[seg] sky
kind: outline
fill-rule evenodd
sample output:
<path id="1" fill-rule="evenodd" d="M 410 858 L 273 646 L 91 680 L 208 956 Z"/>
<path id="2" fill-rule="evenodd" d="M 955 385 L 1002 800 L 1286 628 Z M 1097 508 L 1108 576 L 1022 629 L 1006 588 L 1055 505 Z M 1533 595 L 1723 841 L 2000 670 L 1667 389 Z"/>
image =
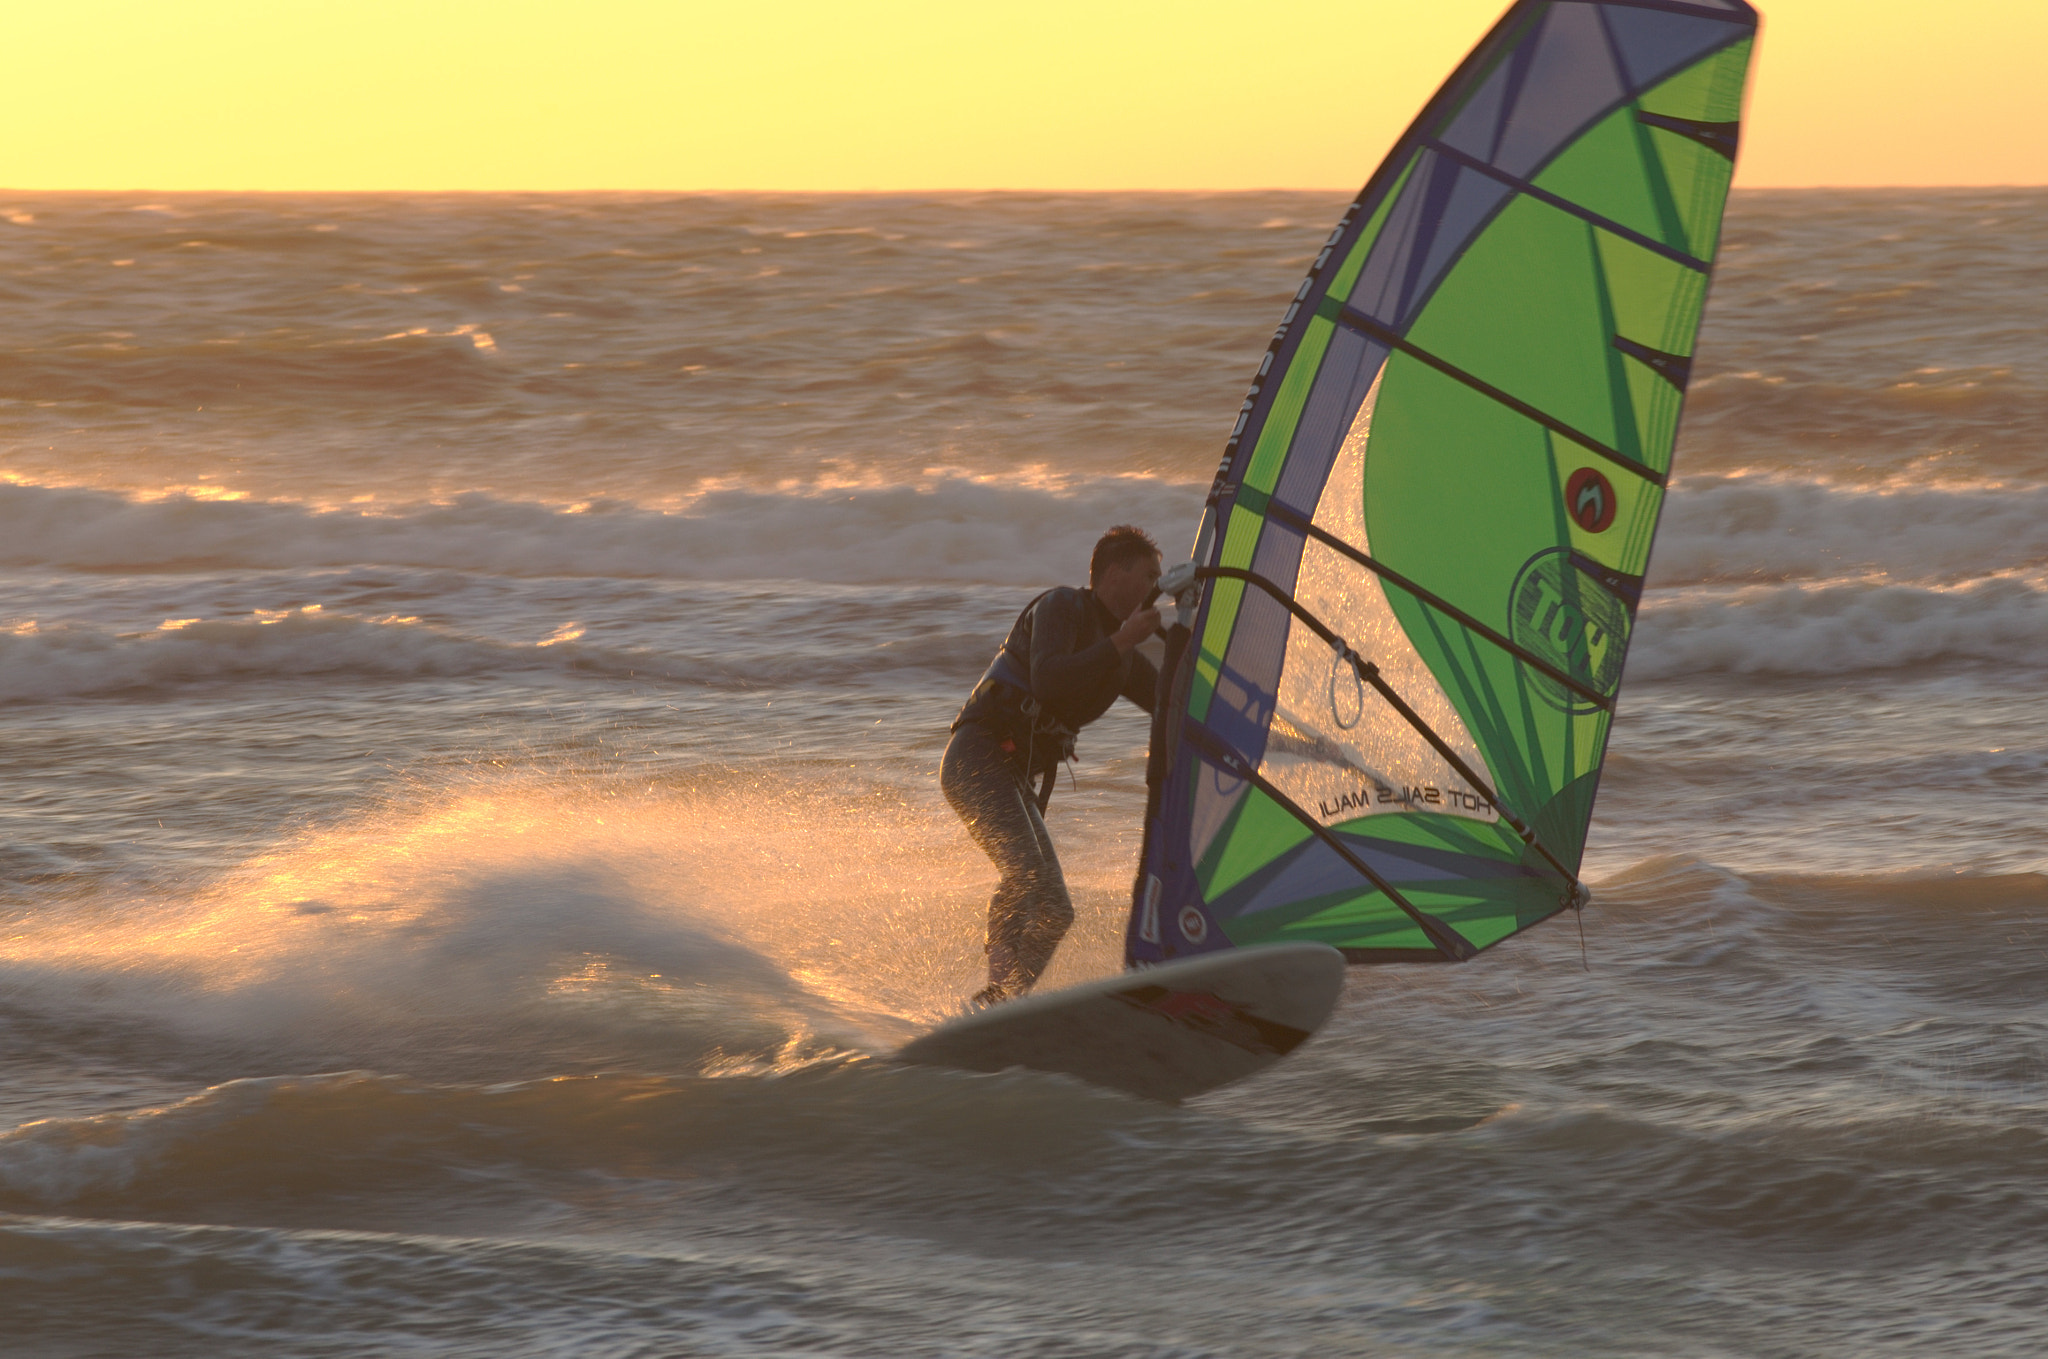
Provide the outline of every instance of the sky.
<path id="1" fill-rule="evenodd" d="M 756 0 L 69 0 L 11 6 L 0 35 L 0 188 L 121 190 L 539 190 L 1356 189 L 1433 90 L 1504 9 L 1498 0 Z M 1736 183 L 1747 187 L 2048 184 L 2048 7 L 2039 0 L 1783 0 L 1767 5 Z"/>

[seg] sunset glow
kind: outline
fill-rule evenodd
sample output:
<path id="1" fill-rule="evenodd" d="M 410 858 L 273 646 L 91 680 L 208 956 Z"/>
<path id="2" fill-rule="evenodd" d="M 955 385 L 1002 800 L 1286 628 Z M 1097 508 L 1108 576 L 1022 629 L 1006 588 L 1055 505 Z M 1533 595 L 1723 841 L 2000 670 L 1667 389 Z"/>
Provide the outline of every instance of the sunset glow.
<path id="1" fill-rule="evenodd" d="M 1257 9 L 1211 0 L 964 6 L 932 0 L 884 0 L 859 6 L 796 0 L 772 7 L 600 0 L 573 9 L 536 0 L 362 0 L 347 7 L 259 0 L 83 0 L 66 6 L 22 7 L 8 26 L 0 184 L 14 189 L 793 190 L 1353 188 L 1501 7 L 1497 0 L 1283 0 Z M 1740 183 L 1756 186 L 2048 183 L 2048 98 L 2033 70 L 2048 24 L 2039 6 L 1984 0 L 1940 11 L 1898 0 L 1784 0 L 1767 8 Z"/>

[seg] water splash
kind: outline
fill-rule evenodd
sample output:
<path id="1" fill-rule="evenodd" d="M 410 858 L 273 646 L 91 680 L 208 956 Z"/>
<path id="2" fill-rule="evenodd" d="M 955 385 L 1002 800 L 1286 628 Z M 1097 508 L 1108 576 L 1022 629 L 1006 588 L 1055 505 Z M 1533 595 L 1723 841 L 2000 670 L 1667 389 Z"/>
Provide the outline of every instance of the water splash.
<path id="1" fill-rule="evenodd" d="M 631 795 L 549 787 L 508 776 L 410 798 L 336 826 L 305 831 L 181 898 L 40 913 L 0 947 L 0 970 L 17 998 L 75 1023 L 139 1021 L 194 1040 L 269 1051 L 300 1069 L 376 1063 L 466 1077 L 507 1078 L 620 1065 L 663 1072 L 800 1059 L 836 1049 L 883 1050 L 944 1013 L 976 984 L 988 869 L 949 816 L 880 785 L 780 778 L 686 791 L 653 788 Z M 1115 967 L 1114 885 L 1121 869 L 1112 856 L 1078 869 L 1099 907 L 1063 953 L 1063 976 L 1092 975 Z"/>

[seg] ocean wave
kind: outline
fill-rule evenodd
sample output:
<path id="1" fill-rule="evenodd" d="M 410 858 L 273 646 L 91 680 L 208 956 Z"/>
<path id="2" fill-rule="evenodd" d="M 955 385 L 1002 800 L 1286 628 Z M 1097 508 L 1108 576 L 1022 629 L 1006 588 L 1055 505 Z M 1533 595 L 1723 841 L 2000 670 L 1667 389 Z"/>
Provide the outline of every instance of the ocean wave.
<path id="1" fill-rule="evenodd" d="M 309 605 L 223 618 L 174 618 L 149 631 L 126 631 L 79 622 L 25 622 L 0 632 L 0 703 L 31 702 L 299 678 L 401 682 L 429 679 L 627 679 L 736 690 L 829 682 L 839 688 L 938 676 L 964 685 L 985 665 L 994 627 L 972 632 L 920 624 L 918 618 L 826 600 L 807 610 L 757 611 L 751 628 L 746 618 L 677 621 L 665 629 L 642 628 L 651 641 L 636 645 L 601 645 L 583 639 L 584 629 L 571 624 L 531 642 L 508 641 L 409 616 L 369 616 Z"/>
<path id="2" fill-rule="evenodd" d="M 1830 1249 L 1845 1241 L 1871 1241 L 1873 1252 L 1926 1250 L 1944 1234 L 1934 1224 L 1950 1211 L 1978 1218 L 1977 1241 L 1991 1249 L 2019 1245 L 2048 1224 L 2048 1212 L 2021 1199 L 2048 1150 L 2048 1135 L 1986 1108 L 1942 1114 L 1923 1104 L 1906 1120 L 1876 1110 L 1679 1125 L 1677 1121 L 1596 1106 L 1553 1111 L 1516 1110 L 1474 1134 L 1494 1143 L 1504 1155 L 1544 1161 L 1560 1177 L 1579 1171 L 1602 1182 L 1611 1194 L 1604 1234 L 1616 1240 L 1707 1234 L 1727 1246 L 1774 1250 Z M 1955 1176 L 1962 1165 L 1975 1174 L 1966 1188 Z M 1674 1059 L 1670 1052 L 1645 1053 L 1641 1060 Z"/>
<path id="3" fill-rule="evenodd" d="M 1654 551 L 1650 581 L 1653 587 L 1884 575 L 1894 582 L 1947 582 L 2048 563 L 2048 486 L 1893 484 L 1870 487 L 1819 480 L 1750 475 L 1686 477 L 1672 487 Z"/>
<path id="4" fill-rule="evenodd" d="M 674 513 L 609 500 L 564 507 L 467 494 L 443 502 L 363 509 L 224 499 L 189 493 L 144 499 L 88 488 L 0 484 L 0 565 L 102 571 L 319 568 L 369 563 L 480 572 L 517 577 L 564 576 L 855 581 L 935 580 L 1024 585 L 1084 574 L 1093 541 L 1114 522 L 1154 525 L 1169 556 L 1186 550 L 1173 533 L 1198 518 L 1204 488 L 1137 477 L 997 481 L 941 474 L 916 484 L 705 489 Z"/>
<path id="5" fill-rule="evenodd" d="M 2026 958 L 2004 949 L 2001 1004 L 1959 1018 L 1947 993 L 1930 990 L 1928 942 L 1947 941 L 1936 971 L 1963 976 L 1981 935 L 2006 938 L 2035 914 L 2040 876 L 1746 876 L 1667 857 L 1596 883 L 1591 968 L 1557 927 L 1488 963 L 1453 969 L 1362 969 L 1331 1027 L 1269 1078 L 1190 1110 L 1168 1111 L 1031 1072 L 984 1076 L 906 1068 L 827 1048 L 727 1063 L 710 1053 L 651 1067 L 662 1027 L 674 1047 L 703 1041 L 671 1008 L 608 1068 L 493 1084 L 464 1049 L 493 1040 L 508 1050 L 555 1034 L 500 1004 L 488 1026 L 450 1026 L 449 1016 L 531 970 L 464 963 L 498 936 L 556 948 L 597 919 L 580 942 L 633 950 L 670 928 L 646 914 L 629 923 L 586 895 L 545 910 L 481 881 L 462 929 L 394 927 L 381 955 L 343 958 L 331 991 L 397 972 L 407 979 L 355 1002 L 417 1028 L 471 1068 L 460 1077 L 333 1071 L 230 1079 L 158 1107 L 40 1120 L 0 1133 L 0 1210 L 129 1217 L 360 1213 L 373 1203 L 413 1224 L 583 1185 L 786 1196 L 802 1205 L 966 1223 L 1019 1210 L 1093 1222 L 1113 1203 L 1115 1227 L 1143 1238 L 1191 1214 L 1229 1223 L 1268 1260 L 1309 1254 L 1333 1233 L 1363 1228 L 1400 1253 L 1451 1230 L 1549 1252 L 1693 1239 L 1693 1248 L 1950 1250 L 1964 1237 L 2024 1242 L 2044 1225 L 2033 1183 L 2048 1145 L 2016 1091 L 2038 1086 Z M 432 881 L 439 849 L 409 827 L 337 855 L 334 842 L 309 843 L 267 878 L 283 891 L 312 871 L 345 890 L 369 863 L 398 863 L 394 898 Z M 777 991 L 780 970 L 693 933 L 696 980 L 752 1006 Z M 260 936 L 246 910 L 211 932 L 184 929 L 212 965 L 233 965 L 219 941 Z M 474 862 L 496 857 L 532 828 L 508 825 L 466 847 Z M 1512 1193 L 1471 1194 L 1502 1163 L 1522 1167 Z M 684 820 L 701 829 L 747 808 L 737 801 Z M 747 882 L 731 898 L 758 929 L 758 895 Z M 816 876 L 783 865 L 782 891 L 815 887 Z M 1358 1189 L 1334 1205 L 1315 1188 L 1334 1181 Z M 1303 1238 L 1295 1192 L 1320 1229 Z M 473 808 L 445 819 L 473 837 Z M 1998 1053 L 1964 1048 L 1989 1032 Z M 1646 1030 L 1644 1005 L 1669 1010 Z M 839 923 L 874 915 L 872 899 Z M 558 803 L 532 824 L 559 822 Z"/>
<path id="6" fill-rule="evenodd" d="M 410 619 L 373 619 L 327 614 L 315 606 L 247 620 L 174 620 L 153 633 L 120 633 L 78 624 L 28 625 L 0 634 L 0 702 L 88 696 L 222 681 L 309 676 L 355 676 L 397 680 L 520 672 L 589 662 L 583 655 L 507 645 L 463 636 Z"/>
<path id="7" fill-rule="evenodd" d="M 1781 460 L 1795 466 L 1833 466 L 1851 475 L 1862 466 L 1896 467 L 1902 458 L 1939 452 L 1967 454 L 1990 466 L 2009 465 L 2013 476 L 2037 476 L 2045 440 L 2038 417 L 2045 394 L 2038 377 L 2009 367 L 1973 366 L 1898 373 L 1883 381 L 1860 382 L 1753 370 L 1704 376 L 1689 388 L 1681 464 L 1702 456 L 1742 466 Z M 2015 335 L 2016 349 L 2027 341 Z"/>
<path id="8" fill-rule="evenodd" d="M 284 572 L 275 580 L 188 590 L 190 618 L 163 618 L 157 587 L 95 591 L 124 623 L 68 612 L 65 599 L 0 633 L 0 701 L 30 701 L 253 680 L 336 675 L 383 680 L 524 676 L 639 678 L 721 688 L 970 677 L 1027 587 L 1079 575 L 1101 525 L 1176 501 L 1191 518 L 1198 493 L 1184 486 L 1111 478 L 1069 489 L 947 478 L 923 487 L 709 491 L 682 514 L 618 505 L 558 508 L 479 497 L 373 513 L 177 496 L 142 501 L 95 489 L 0 486 L 0 560 L 19 569 L 204 573 Z M 1629 674 L 1638 681 L 1705 673 L 1831 675 L 1953 664 L 2034 667 L 2048 655 L 2048 585 L 2035 577 L 2048 551 L 2048 491 L 1994 487 L 1859 489 L 1815 482 L 1732 476 L 1682 484 L 1674 495 L 1632 648 Z M 565 578 L 608 584 L 525 584 Z"/>
<path id="9" fill-rule="evenodd" d="M 505 381 L 487 366 L 496 341 L 473 322 L 438 333 L 419 326 L 391 334 L 340 338 L 291 330 L 147 348 L 119 340 L 81 341 L 56 350 L 0 352 L 0 401 L 216 410 L 306 402 L 311 397 L 343 391 L 358 408 L 414 403 L 463 403 L 498 394 Z"/>
<path id="10" fill-rule="evenodd" d="M 1165 1111 L 1063 1079 L 1021 1072 L 994 1077 L 894 1066 L 846 1054 L 787 1064 L 781 1070 L 698 1076 L 603 1074 L 491 1085 L 439 1084 L 364 1072 L 249 1078 L 222 1083 L 169 1106 L 87 1117 L 40 1120 L 0 1134 L 0 1205 L 12 1210 L 166 1212 L 290 1196 L 297 1201 L 433 1188 L 474 1199 L 481 1177 L 591 1171 L 679 1179 L 702 1161 L 767 1163 L 788 1180 L 829 1181 L 850 1156 L 869 1165 L 872 1191 L 910 1193 L 936 1157 L 949 1161 L 963 1193 L 977 1177 L 1014 1177 L 1018 1143 L 1059 1133 L 1066 1160 L 1118 1128 L 1132 1130 L 1171 1119 Z"/>
<path id="11" fill-rule="evenodd" d="M 619 1069 L 693 1073 L 714 1064 L 891 1044 L 967 993 L 982 966 L 974 922 L 986 911 L 985 863 L 935 797 L 909 803 L 893 782 L 862 779 L 837 765 L 829 774 L 706 772 L 688 787 L 578 792 L 485 767 L 438 789 L 341 825 L 300 832 L 196 889 L 17 918 L 0 947 L 0 989 L 12 1014 L 31 1014 L 44 1029 L 122 1045 L 138 1027 L 198 1055 L 221 1054 L 234 1071 L 379 1066 L 462 1079 L 514 1079 L 539 1073 Z M 1120 895 L 1129 871 L 1120 853 L 1103 865 L 1073 846 L 1068 878 L 1082 894 Z M 1085 968 L 1112 951 L 1114 926 L 1086 928 L 1062 963 Z"/>
<path id="12" fill-rule="evenodd" d="M 549 1239 L 545 1230 L 506 1237 L 474 1205 L 483 1195 L 472 1192 L 442 1206 L 435 1221 L 415 1233 L 19 1217 L 0 1222 L 0 1256 L 11 1352 L 21 1359 L 71 1359 L 114 1354 L 149 1354 L 155 1359 L 261 1359 L 284 1354 L 379 1359 L 401 1354 L 504 1359 L 583 1355 L 756 1356 L 765 1351 L 874 1354 L 875 1278 L 859 1252 L 792 1261 L 758 1248 L 737 1254 L 710 1243 Z M 979 1299 L 966 1289 L 957 1297 L 900 1302 L 904 1324 L 893 1328 L 887 1352 L 908 1357 L 959 1354 L 957 1317 L 972 1314 Z M 975 1352 L 1023 1353 L 998 1341 Z M 905 1342 L 923 1332 L 933 1343 Z"/>
<path id="13" fill-rule="evenodd" d="M 711 486 L 671 509 L 603 499 L 566 507 L 467 494 L 436 502 L 336 508 L 228 498 L 207 488 L 146 498 L 89 488 L 0 483 L 0 566 L 138 572 L 397 566 L 485 573 L 516 578 L 562 576 L 870 583 L 923 580 L 1025 585 L 1079 573 L 1098 534 L 1114 521 L 1152 525 L 1169 560 L 1184 549 L 1175 534 L 1200 516 L 1202 487 L 1141 477 L 1020 476 L 1002 480 L 939 473 L 909 484 L 800 484 L 774 488 Z M 1854 485 L 1819 479 L 1709 474 L 1682 479 L 1673 488 L 1653 560 L 1652 587 L 1883 575 L 1900 582 L 1945 582 L 2048 562 L 2048 488 L 1979 483 Z"/>
<path id="14" fill-rule="evenodd" d="M 1795 676 L 1817 676 L 1890 671 L 1949 664 L 2037 667 L 2048 662 L 2048 588 L 2010 576 L 1949 588 L 1867 582 L 1700 588 L 1659 592 L 1645 604 L 1629 654 L 1629 674 L 1635 679 L 1674 678 L 1707 673 Z"/>
<path id="15" fill-rule="evenodd" d="M 914 1203 L 936 1159 L 957 1163 L 957 1195 L 992 1207 L 1049 1156 L 1084 1170 L 1104 1131 L 1167 1115 L 1045 1076 L 984 1077 L 882 1065 L 857 1054 L 889 1049 L 967 994 L 978 970 L 986 865 L 942 807 L 904 805 L 900 792 L 839 777 L 804 781 L 783 772 L 761 784 L 737 778 L 685 794 L 580 795 L 505 777 L 290 839 L 193 896 L 17 920 L 0 953 L 6 1020 L 33 1024 L 43 1046 L 174 1060 L 183 1072 L 222 1072 L 217 1085 L 161 1107 L 40 1120 L 0 1134 L 0 1211 L 49 1209 L 124 1216 L 218 1211 L 220 1205 L 439 1192 L 472 1206 L 492 1183 L 580 1171 L 688 1180 L 707 1164 L 760 1163 L 771 1177 L 831 1190 L 850 1155 L 871 1166 L 882 1198 Z M 1128 866 L 1070 853 L 1070 880 L 1085 899 L 1120 896 Z M 1064 950 L 1063 967 L 1097 964 L 1114 949 L 1115 922 L 1090 922 Z"/>

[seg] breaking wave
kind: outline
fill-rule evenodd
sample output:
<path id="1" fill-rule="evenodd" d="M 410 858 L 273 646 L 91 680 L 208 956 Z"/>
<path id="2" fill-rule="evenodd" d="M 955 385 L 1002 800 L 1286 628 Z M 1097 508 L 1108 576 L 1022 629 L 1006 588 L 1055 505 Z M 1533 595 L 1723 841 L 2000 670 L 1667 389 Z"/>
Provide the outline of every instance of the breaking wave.
<path id="1" fill-rule="evenodd" d="M 0 485 L 0 566 L 99 572 L 167 572 L 218 569 L 314 569 L 369 564 L 487 573 L 515 578 L 558 576 L 863 583 L 931 579 L 1026 585 L 1071 573 L 1104 527 L 1118 521 L 1160 526 L 1169 558 L 1184 550 L 1162 528 L 1198 519 L 1203 487 L 1132 476 L 1039 481 L 938 474 L 919 483 L 706 489 L 676 509 L 600 500 L 565 507 L 468 493 L 439 503 L 337 508 L 182 493 L 144 499 L 92 488 Z M 2048 487 L 1988 483 L 1859 485 L 1775 477 L 1714 475 L 1681 479 L 1671 494 L 1653 565 L 1652 586 L 1885 575 L 1895 581 L 1946 581 L 2048 563 Z"/>
<path id="2" fill-rule="evenodd" d="M 309 676 L 353 676 L 395 680 L 511 672 L 543 668 L 552 659 L 547 652 L 465 637 L 409 619 L 378 620 L 325 614 L 315 606 L 268 619 L 196 621 L 147 633 L 122 633 L 78 624 L 24 625 L 0 636 L 0 702 L 96 695 L 218 681 Z M 575 653 L 560 657 L 556 664 L 590 663 Z"/>
<path id="3" fill-rule="evenodd" d="M 1894 582 L 1949 582 L 2048 564 L 2048 487 L 1993 484 L 1956 485 L 1897 483 L 1871 487 L 1825 481 L 1761 476 L 1696 476 L 1678 480 L 1669 496 L 1652 561 L 1650 584 L 1656 586 L 1882 577 Z"/>
<path id="4" fill-rule="evenodd" d="M 1706 672 L 1817 676 L 1910 669 L 1939 663 L 2034 667 L 2048 660 L 2048 587 L 2014 578 L 2001 577 L 1949 589 L 1865 581 L 1816 585 L 1759 586 L 1665 592 L 1644 608 L 1629 658 L 1631 676 L 1671 678 Z"/>
<path id="5" fill-rule="evenodd" d="M 871 582 L 934 579 L 1025 585 L 1085 566 L 1092 543 L 1110 523 L 1194 524 L 1204 488 L 1139 477 L 1102 477 L 1040 486 L 940 474 L 917 485 L 707 489 L 675 513 L 608 500 L 563 507 L 466 494 L 444 502 L 371 509 L 324 509 L 291 502 L 257 502 L 178 494 L 145 500 L 99 489 L 0 485 L 0 565 L 103 572 L 321 568 L 368 563 L 490 573 L 509 577 L 586 576 Z"/>
<path id="6" fill-rule="evenodd" d="M 227 591 L 189 586 L 187 616 L 70 617 L 61 606 L 18 613 L 0 637 L 0 703 L 276 678 L 349 676 L 378 681 L 531 675 L 558 679 L 638 677 L 717 687 L 778 686 L 828 672 L 837 680 L 970 677 L 1024 590 L 1074 575 L 1103 524 L 1193 519 L 1201 493 L 1186 485 L 1115 476 L 1061 486 L 939 476 L 920 485 L 709 490 L 678 512 L 616 503 L 561 507 L 466 495 L 448 503 L 359 510 L 174 495 L 144 500 L 98 489 L 0 485 L 0 562 L 20 571 L 109 573 L 202 581 L 210 571 L 242 582 Z M 1863 487 L 1783 478 L 1728 476 L 1683 480 L 1672 495 L 1630 657 L 1635 679 L 1703 673 L 1827 675 L 1952 663 L 2033 667 L 2048 659 L 2048 488 L 1988 485 Z M 129 594 L 154 603 L 186 587 L 137 587 Z"/>

